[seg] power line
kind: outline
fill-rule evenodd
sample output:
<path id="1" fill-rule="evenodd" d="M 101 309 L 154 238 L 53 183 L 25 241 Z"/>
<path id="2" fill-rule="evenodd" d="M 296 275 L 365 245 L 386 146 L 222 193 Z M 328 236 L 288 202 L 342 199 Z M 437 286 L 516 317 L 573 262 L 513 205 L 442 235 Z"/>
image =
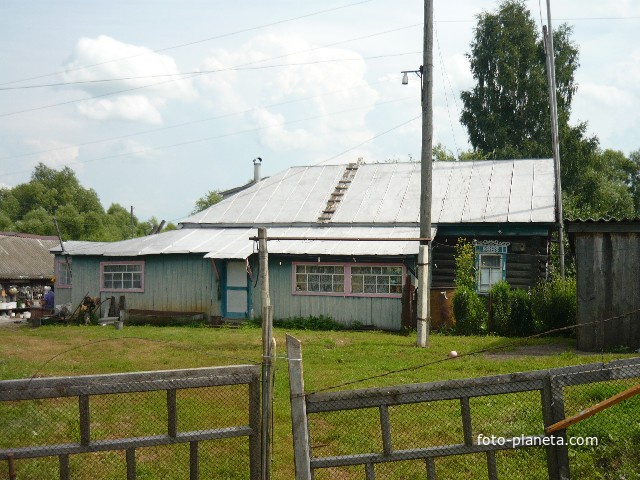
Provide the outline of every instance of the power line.
<path id="1" fill-rule="evenodd" d="M 355 58 L 319 60 L 306 62 L 268 65 L 264 66 L 250 67 L 233 67 L 210 70 L 205 70 L 167 74 L 147 75 L 104 79 L 88 80 L 42 84 L 11 87 L 0 87 L 0 91 L 19 90 L 41 88 L 103 83 L 119 81 L 125 81 L 158 78 L 174 77 L 187 77 L 232 71 L 244 71 L 259 70 L 283 67 L 312 65 L 326 63 L 348 62 L 352 61 L 371 60 L 417 54 L 422 52 L 417 51 Z"/>
<path id="2" fill-rule="evenodd" d="M 127 152 L 81 161 L 67 163 L 63 166 L 76 165 L 81 165 L 92 162 L 129 156 L 148 153 L 160 150 L 214 140 L 247 133 L 251 133 L 273 128 L 273 124 L 269 126 L 254 128 L 214 136 L 195 139 L 167 145 L 142 149 L 131 152 Z M 326 114 L 323 114 L 285 122 L 276 126 L 288 125 L 335 115 L 363 109 L 370 108 L 371 104 L 366 106 L 356 107 Z M 355 148 L 393 130 L 394 127 L 334 157 L 332 159 L 342 155 Z M 405 97 L 403 98 L 391 100 L 374 104 L 376 106 L 403 101 L 410 99 L 412 97 Z M 30 170 L 23 170 L 21 171 L 16 171 L 4 174 L 4 176 L 12 176 L 30 172 Z"/>
<path id="3" fill-rule="evenodd" d="M 0 114 L 0 118 L 56 107 L 109 96 L 136 91 L 148 88 L 175 82 L 182 79 L 188 79 L 207 74 L 203 73 L 195 73 L 178 79 L 172 79 L 147 85 L 115 91 L 89 97 L 36 107 L 23 110 L 5 113 Z M 306 53 L 347 43 L 353 42 L 417 27 L 422 25 L 422 23 L 418 23 L 409 25 L 362 36 L 336 42 L 320 46 L 267 58 L 267 59 L 256 60 L 232 67 L 229 67 L 225 70 L 235 69 L 269 61 L 287 57 L 298 54 Z"/>
<path id="4" fill-rule="evenodd" d="M 243 110 L 205 118 L 142 131 L 118 136 L 94 140 L 87 142 L 71 145 L 15 155 L 0 157 L 0 160 L 14 159 L 60 151 L 91 145 L 113 141 L 143 135 L 159 132 L 172 129 L 225 118 L 248 113 L 261 109 L 277 107 L 306 101 L 321 97 L 362 88 L 362 86 L 348 88 L 328 91 L 315 95 L 305 97 L 251 108 Z M 368 83 L 369 86 L 391 81 L 390 79 Z"/>
<path id="5" fill-rule="evenodd" d="M 61 74 L 85 69 L 110 63 L 116 62 L 150 54 L 172 50 L 232 36 L 239 34 L 262 29 L 298 20 L 363 4 L 371 2 L 375 0 L 361 0 L 361 1 L 323 10 L 312 12 L 311 13 L 252 27 L 207 38 L 154 50 L 147 52 L 88 65 L 81 66 L 66 70 L 8 82 L 0 83 L 0 86 L 6 85 L 53 76 Z"/>

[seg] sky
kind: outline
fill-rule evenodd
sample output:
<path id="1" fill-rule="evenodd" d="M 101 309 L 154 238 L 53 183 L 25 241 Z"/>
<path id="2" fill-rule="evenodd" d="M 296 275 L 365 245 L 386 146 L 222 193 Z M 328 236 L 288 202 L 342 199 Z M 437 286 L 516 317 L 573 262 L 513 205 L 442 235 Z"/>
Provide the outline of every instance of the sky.
<path id="1" fill-rule="evenodd" d="M 422 62 L 423 3 L 417 0 L 241 0 L 233 2 L 214 0 L 112 0 L 105 2 L 78 0 L 1 0 L 0 5 L 0 165 L 0 187 L 11 187 L 27 181 L 39 161 L 52 168 L 72 167 L 83 186 L 96 190 L 105 208 L 114 203 L 133 207 L 138 218 L 177 221 L 189 215 L 197 200 L 211 190 L 226 190 L 253 179 L 253 159 L 261 156 L 264 177 L 293 166 L 349 163 L 361 158 L 366 162 L 419 160 L 421 136 L 420 80 L 415 74 L 403 86 L 401 71 L 418 69 Z M 554 0 L 552 4 L 552 26 L 569 23 L 580 52 L 580 66 L 575 76 L 579 89 L 573 101 L 571 122 L 586 121 L 589 133 L 599 136 L 601 146 L 629 153 L 640 148 L 640 2 L 633 0 Z M 470 148 L 465 128 L 460 124 L 460 92 L 474 87 L 467 57 L 477 14 L 498 9 L 498 0 L 434 0 L 434 140 L 454 153 Z M 546 0 L 525 1 L 540 31 L 547 18 Z"/>

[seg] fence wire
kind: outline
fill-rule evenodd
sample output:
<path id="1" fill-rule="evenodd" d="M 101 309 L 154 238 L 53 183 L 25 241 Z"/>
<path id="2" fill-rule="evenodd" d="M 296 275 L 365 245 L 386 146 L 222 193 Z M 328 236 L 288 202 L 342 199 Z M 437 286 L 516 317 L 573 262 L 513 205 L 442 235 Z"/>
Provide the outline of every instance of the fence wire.
<path id="1" fill-rule="evenodd" d="M 259 442 L 259 394 L 259 366 L 239 366 L 160 372 L 19 380 L 0 382 L 0 460 L 12 467 L 18 480 L 71 479 L 81 480 L 147 478 L 152 479 L 214 478 L 235 479 L 259 478 Z"/>
<path id="2" fill-rule="evenodd" d="M 304 395 L 308 424 L 310 469 L 314 479 L 477 479 L 545 479 L 549 478 L 602 479 L 640 479 L 640 394 L 613 405 L 564 429 L 548 434 L 545 429 L 555 423 L 582 412 L 640 383 L 640 358 L 626 360 L 471 379 L 344 391 L 311 393 Z"/>

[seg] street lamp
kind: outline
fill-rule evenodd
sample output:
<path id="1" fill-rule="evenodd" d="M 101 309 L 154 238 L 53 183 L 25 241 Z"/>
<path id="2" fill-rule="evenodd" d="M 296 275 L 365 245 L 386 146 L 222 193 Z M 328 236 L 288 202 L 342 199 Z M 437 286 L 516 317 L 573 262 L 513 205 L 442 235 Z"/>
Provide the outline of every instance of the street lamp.
<path id="1" fill-rule="evenodd" d="M 406 86 L 409 82 L 408 75 L 410 73 L 414 73 L 420 78 L 421 82 L 421 98 L 422 102 L 424 100 L 423 83 L 422 78 L 423 80 L 423 66 L 420 66 L 418 70 L 400 71 L 403 75 L 402 80 L 402 84 Z"/>

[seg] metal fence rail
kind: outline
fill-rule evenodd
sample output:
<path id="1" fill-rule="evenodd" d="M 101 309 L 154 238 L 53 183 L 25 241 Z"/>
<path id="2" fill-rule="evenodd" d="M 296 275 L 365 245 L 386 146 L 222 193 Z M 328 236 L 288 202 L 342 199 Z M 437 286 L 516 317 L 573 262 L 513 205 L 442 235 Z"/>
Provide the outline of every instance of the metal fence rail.
<path id="1" fill-rule="evenodd" d="M 346 391 L 305 394 L 302 373 L 301 343 L 289 336 L 287 342 L 290 372 L 296 479 L 304 480 L 339 477 L 375 479 L 377 470 L 382 478 L 478 478 L 482 476 L 489 479 L 522 477 L 522 468 L 527 468 L 527 478 L 569 478 L 570 468 L 567 430 L 558 431 L 551 437 L 544 434 L 545 427 L 565 418 L 565 400 L 574 405 L 578 396 L 583 404 L 591 401 L 588 396 L 575 394 L 567 388 L 608 382 L 614 391 L 630 380 L 640 378 L 640 358 L 553 369 L 458 380 Z M 635 418 L 626 418 L 640 427 L 640 411 L 631 409 Z M 460 461 L 464 456 L 471 460 L 465 463 Z"/>
<path id="2" fill-rule="evenodd" d="M 189 469 L 192 480 L 200 478 L 200 446 L 225 439 L 244 438 L 248 440 L 247 471 L 242 478 L 260 479 L 260 366 L 232 366 L 224 367 L 102 375 L 0 381 L 0 407 L 9 419 L 12 409 L 28 409 L 27 421 L 39 426 L 32 431 L 25 424 L 10 425 L 0 441 L 0 459 L 18 464 L 20 460 L 57 457 L 60 479 L 71 479 L 71 459 L 79 455 L 115 451 L 124 452 L 127 479 L 135 479 L 137 470 L 136 451 L 153 447 L 185 445 L 189 452 L 174 457 L 188 458 L 188 465 L 162 467 L 177 471 Z M 90 464 L 83 472 L 81 466 L 73 478 L 99 478 Z M 46 441 L 60 438 L 73 441 L 57 442 Z M 32 478 L 26 470 L 19 478 Z M 138 403 L 144 403 L 144 410 L 137 410 Z M 218 408 L 220 415 L 211 413 Z M 43 445 L 38 437 L 45 437 Z M 240 452 L 247 452 L 247 448 L 240 448 Z M 198 412 L 190 411 L 196 405 Z M 235 421 L 234 426 L 224 424 Z M 216 395 L 224 390 L 224 396 Z M 112 426 L 107 427 L 107 419 Z"/>

